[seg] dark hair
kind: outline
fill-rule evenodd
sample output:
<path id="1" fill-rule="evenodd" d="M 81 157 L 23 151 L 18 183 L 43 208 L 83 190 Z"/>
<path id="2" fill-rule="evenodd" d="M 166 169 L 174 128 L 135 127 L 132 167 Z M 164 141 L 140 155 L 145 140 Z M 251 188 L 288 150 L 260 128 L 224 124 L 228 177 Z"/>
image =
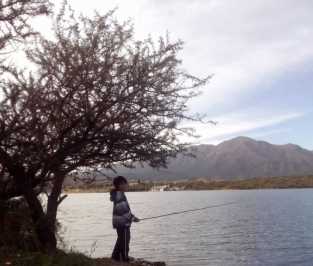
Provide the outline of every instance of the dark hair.
<path id="1" fill-rule="evenodd" d="M 118 186 L 123 184 L 127 184 L 128 182 L 126 178 L 122 176 L 118 176 L 114 178 L 113 181 L 113 185 L 115 189 L 118 189 Z"/>

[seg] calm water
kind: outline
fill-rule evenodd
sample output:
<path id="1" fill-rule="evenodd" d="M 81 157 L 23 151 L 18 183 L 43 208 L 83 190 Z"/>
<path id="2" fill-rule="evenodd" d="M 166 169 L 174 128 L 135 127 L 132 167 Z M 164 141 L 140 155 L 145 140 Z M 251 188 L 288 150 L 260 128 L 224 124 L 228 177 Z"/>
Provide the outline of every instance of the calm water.
<path id="1" fill-rule="evenodd" d="M 141 222 L 132 226 L 132 234 L 130 255 L 135 257 L 156 260 L 166 261 L 169 266 L 183 265 L 213 266 L 238 265 L 313 265 L 313 189 L 295 190 L 284 190 L 219 191 L 185 192 L 143 192 L 127 194 L 133 213 L 140 217 L 153 216 L 164 213 L 234 201 L 239 204 L 228 206 Z M 61 204 L 59 218 L 63 226 L 63 234 L 64 240 L 69 247 L 95 257 L 110 256 L 116 237 L 111 225 L 112 204 L 109 200 L 109 194 L 72 194 Z"/>

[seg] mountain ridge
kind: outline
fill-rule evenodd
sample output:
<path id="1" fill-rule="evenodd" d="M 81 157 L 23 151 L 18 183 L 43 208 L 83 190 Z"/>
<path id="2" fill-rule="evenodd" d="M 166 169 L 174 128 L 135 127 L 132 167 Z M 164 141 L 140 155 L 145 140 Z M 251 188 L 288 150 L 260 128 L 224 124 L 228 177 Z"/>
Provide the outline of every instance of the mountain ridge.
<path id="1" fill-rule="evenodd" d="M 190 147 L 191 152 L 195 154 L 195 158 L 179 155 L 175 158 L 169 160 L 168 168 L 157 170 L 153 169 L 148 166 L 142 167 L 138 165 L 135 169 L 130 169 L 123 167 L 117 167 L 117 174 L 124 175 L 131 178 L 135 178 L 147 180 L 173 180 L 197 178 L 205 178 L 215 180 L 228 180 L 245 179 L 259 177 L 292 176 L 313 174 L 313 152 L 291 143 L 280 145 L 274 144 L 261 140 L 257 140 L 243 136 L 224 141 L 216 145 L 208 144 L 201 144 Z"/>

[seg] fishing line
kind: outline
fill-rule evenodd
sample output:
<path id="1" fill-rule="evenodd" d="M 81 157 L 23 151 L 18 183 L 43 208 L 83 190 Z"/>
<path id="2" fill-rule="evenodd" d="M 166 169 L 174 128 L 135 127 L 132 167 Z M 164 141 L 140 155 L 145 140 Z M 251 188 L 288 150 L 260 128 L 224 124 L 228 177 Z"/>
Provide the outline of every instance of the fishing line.
<path id="1" fill-rule="evenodd" d="M 193 212 L 207 209 L 219 207 L 231 205 L 237 203 L 235 202 L 228 202 L 230 203 L 226 203 L 217 205 L 212 205 L 200 208 L 194 209 L 190 209 L 182 211 L 175 212 L 163 214 L 161 215 L 150 217 L 148 217 L 140 219 L 140 221 L 155 219 L 168 216 L 176 215 L 184 213 Z"/>

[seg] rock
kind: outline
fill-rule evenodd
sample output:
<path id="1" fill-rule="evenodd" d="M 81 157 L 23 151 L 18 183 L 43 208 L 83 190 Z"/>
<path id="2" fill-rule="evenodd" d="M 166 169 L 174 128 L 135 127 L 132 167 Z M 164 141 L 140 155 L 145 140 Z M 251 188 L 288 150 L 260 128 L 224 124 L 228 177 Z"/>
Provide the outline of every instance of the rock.
<path id="1" fill-rule="evenodd" d="M 165 266 L 167 265 L 163 262 L 149 262 L 142 259 L 140 259 L 130 258 L 130 262 L 129 263 L 115 262 L 108 258 L 98 258 L 93 260 L 97 261 L 96 262 L 96 265 L 99 266 L 125 266 L 129 265 L 136 266 Z"/>
<path id="2" fill-rule="evenodd" d="M 165 262 L 150 262 L 140 259 L 132 259 L 130 263 L 131 264 L 138 266 L 166 266 Z"/>

